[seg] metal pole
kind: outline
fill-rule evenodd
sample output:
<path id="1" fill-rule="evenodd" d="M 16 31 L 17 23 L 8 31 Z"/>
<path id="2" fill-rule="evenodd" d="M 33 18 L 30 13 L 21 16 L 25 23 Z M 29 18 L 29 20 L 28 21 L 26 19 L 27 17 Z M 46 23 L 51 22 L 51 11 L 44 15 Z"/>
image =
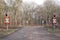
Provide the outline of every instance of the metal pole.
<path id="1" fill-rule="evenodd" d="M 7 28 L 7 32 L 8 30 L 8 22 L 6 26 Z"/>

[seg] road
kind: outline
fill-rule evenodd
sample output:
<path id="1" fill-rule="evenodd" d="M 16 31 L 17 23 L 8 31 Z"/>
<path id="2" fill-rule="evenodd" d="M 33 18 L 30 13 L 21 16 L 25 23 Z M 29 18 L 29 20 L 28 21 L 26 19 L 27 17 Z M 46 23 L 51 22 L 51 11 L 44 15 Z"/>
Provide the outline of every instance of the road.
<path id="1" fill-rule="evenodd" d="M 16 32 L 6 37 L 0 39 L 1 40 L 60 40 L 60 37 L 57 36 L 46 31 L 47 30 L 42 27 L 36 27 L 38 26 L 34 27 L 25 27 L 20 30 L 19 30 Z"/>

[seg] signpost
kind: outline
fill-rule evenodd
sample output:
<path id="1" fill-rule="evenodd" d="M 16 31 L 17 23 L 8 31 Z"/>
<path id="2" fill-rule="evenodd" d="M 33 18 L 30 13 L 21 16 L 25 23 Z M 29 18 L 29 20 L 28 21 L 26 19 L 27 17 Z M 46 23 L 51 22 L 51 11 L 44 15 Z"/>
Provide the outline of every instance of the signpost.
<path id="1" fill-rule="evenodd" d="M 14 6 L 12 5 L 15 5 L 16 0 L 4 0 L 4 1 L 6 4 L 6 9 L 12 7 Z M 6 14 L 5 18 L 4 24 L 5 23 L 7 27 L 7 32 L 8 30 L 8 24 L 10 23 L 9 19 L 10 21 L 10 17 Z M 6 13 L 7 13 L 8 10 L 6 10 Z"/>
<path id="2" fill-rule="evenodd" d="M 56 15 L 54 15 L 53 18 L 53 27 L 55 30 L 57 21 L 56 19 Z"/>
<path id="3" fill-rule="evenodd" d="M 10 17 L 8 15 L 7 17 L 7 13 L 5 17 L 4 19 L 5 19 L 4 23 L 6 24 L 7 32 L 8 30 L 8 24 L 10 23 L 9 19 L 10 21 Z"/>

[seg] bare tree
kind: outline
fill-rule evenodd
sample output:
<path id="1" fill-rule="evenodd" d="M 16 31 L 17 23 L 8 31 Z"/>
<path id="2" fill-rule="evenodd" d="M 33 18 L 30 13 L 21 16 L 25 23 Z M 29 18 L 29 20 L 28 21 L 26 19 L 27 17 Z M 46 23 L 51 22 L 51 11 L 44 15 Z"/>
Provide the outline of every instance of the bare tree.
<path id="1" fill-rule="evenodd" d="M 23 17 L 24 21 L 25 19 L 25 24 L 27 20 L 30 24 L 31 23 L 33 16 L 34 11 L 35 13 L 35 9 L 37 5 L 33 2 L 31 3 L 23 3 L 22 5 L 23 11 L 23 15 L 22 13 Z"/>
<path id="2" fill-rule="evenodd" d="M 51 18 L 53 14 L 53 12 L 54 14 L 56 10 L 56 6 L 54 1 L 52 0 L 48 0 L 44 3 L 45 7 L 46 17 L 46 22 L 49 23 Z"/>

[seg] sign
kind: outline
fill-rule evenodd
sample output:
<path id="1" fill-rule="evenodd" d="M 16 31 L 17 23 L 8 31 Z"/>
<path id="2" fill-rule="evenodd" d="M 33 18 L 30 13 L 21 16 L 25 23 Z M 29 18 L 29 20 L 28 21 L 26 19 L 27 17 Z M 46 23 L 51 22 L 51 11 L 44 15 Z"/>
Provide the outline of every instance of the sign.
<path id="1" fill-rule="evenodd" d="M 53 19 L 53 23 L 56 23 L 56 19 Z"/>
<path id="2" fill-rule="evenodd" d="M 4 21 L 5 19 L 4 23 L 6 24 L 9 24 L 10 22 L 10 17 L 9 16 L 5 16 Z"/>
<path id="3" fill-rule="evenodd" d="M 6 18 L 6 23 L 9 23 L 9 18 Z"/>

